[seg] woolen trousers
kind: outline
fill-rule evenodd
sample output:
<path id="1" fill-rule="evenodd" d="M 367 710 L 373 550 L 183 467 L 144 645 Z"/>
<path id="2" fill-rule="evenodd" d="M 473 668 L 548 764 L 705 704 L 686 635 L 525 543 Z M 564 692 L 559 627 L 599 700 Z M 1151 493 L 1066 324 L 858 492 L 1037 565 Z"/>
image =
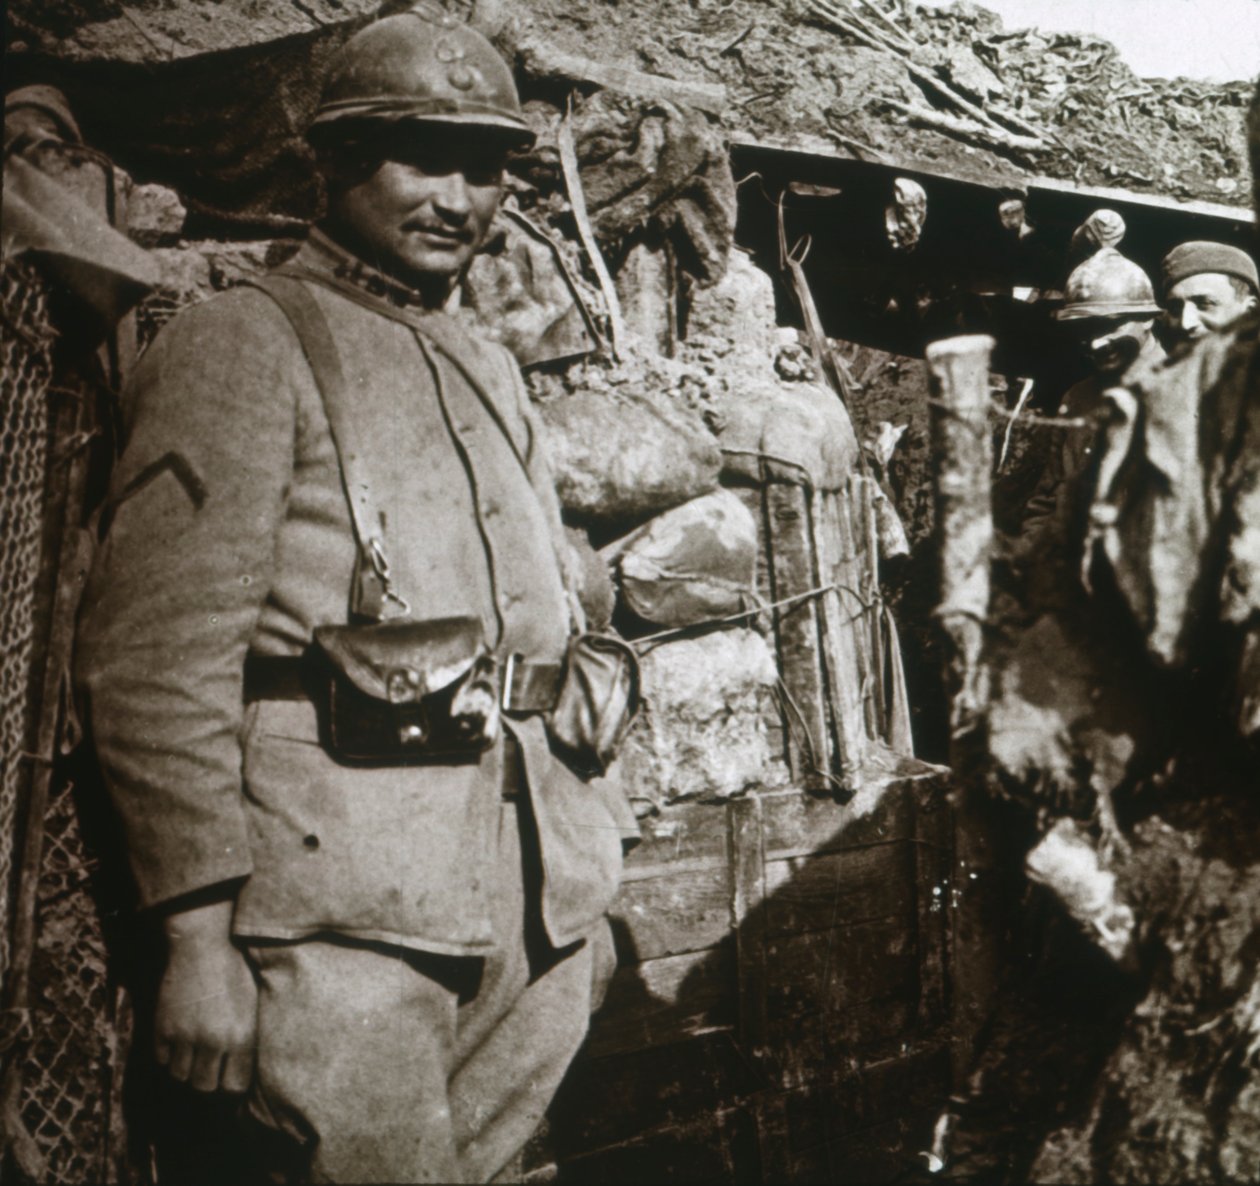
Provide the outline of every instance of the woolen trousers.
<path id="1" fill-rule="evenodd" d="M 581 945 L 559 953 L 547 947 L 536 920 L 529 843 L 524 868 L 518 804 L 505 801 L 500 817 L 497 859 L 481 856 L 494 882 L 495 949 L 483 959 L 445 957 L 329 936 L 294 942 L 252 943 L 248 950 L 259 976 L 257 1068 L 248 1108 L 255 1119 L 296 1139 L 304 1155 L 303 1177 L 316 1182 L 357 1183 L 487 1182 L 500 1172 L 532 1136 L 587 1031 L 589 1014 L 602 996 L 615 961 L 606 921 Z"/>

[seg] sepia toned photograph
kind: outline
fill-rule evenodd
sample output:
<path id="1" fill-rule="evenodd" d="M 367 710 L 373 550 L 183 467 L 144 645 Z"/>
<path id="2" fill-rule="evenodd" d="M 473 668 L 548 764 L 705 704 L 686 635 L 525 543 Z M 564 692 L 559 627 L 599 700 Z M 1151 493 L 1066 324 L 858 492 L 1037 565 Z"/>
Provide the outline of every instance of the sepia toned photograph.
<path id="1" fill-rule="evenodd" d="M 503 1183 L 646 1186 L 1213 1183 L 1260 1181 L 1260 187 L 1260 0 L 7 0 L 0 244 L 0 1180 L 13 1186 Z"/>

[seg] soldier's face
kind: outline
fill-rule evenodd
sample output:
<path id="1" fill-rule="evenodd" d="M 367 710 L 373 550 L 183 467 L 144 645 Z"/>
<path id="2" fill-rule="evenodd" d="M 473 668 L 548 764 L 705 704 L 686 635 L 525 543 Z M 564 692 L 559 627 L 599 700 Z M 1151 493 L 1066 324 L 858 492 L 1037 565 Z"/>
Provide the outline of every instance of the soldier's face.
<path id="1" fill-rule="evenodd" d="M 1170 289 L 1165 300 L 1165 328 L 1172 341 L 1193 341 L 1227 327 L 1256 305 L 1256 297 L 1249 293 L 1239 293 L 1230 277 L 1219 273 L 1202 273 L 1184 279 Z"/>
<path id="2" fill-rule="evenodd" d="M 1132 364 L 1150 334 L 1153 320 L 1130 320 L 1119 316 L 1108 318 L 1091 318 L 1078 322 L 1076 329 L 1085 351 L 1096 372 L 1105 377 L 1118 377 Z"/>
<path id="3" fill-rule="evenodd" d="M 473 128 L 456 135 L 441 133 L 389 148 L 351 178 L 332 188 L 329 198 L 329 217 L 351 236 L 356 249 L 368 263 L 417 285 L 456 278 L 485 238 L 499 205 L 506 152 Z"/>

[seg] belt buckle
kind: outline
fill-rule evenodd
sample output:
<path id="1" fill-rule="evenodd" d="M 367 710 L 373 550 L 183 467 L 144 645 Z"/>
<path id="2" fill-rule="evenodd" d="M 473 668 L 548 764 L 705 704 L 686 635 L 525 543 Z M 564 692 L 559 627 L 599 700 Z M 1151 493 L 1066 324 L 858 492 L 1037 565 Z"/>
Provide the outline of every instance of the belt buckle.
<path id="1" fill-rule="evenodd" d="M 513 712 L 513 683 L 519 656 L 515 653 L 511 653 L 507 658 L 503 674 L 501 700 L 501 707 L 504 712 Z"/>

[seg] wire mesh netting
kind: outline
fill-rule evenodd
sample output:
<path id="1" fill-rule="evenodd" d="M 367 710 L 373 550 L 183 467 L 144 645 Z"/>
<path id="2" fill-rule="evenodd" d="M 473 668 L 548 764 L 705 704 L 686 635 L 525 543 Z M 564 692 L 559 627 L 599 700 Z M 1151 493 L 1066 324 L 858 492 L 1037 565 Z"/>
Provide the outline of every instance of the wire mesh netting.
<path id="1" fill-rule="evenodd" d="M 0 976 L 9 969 L 18 807 L 22 784 L 28 773 L 25 750 L 29 742 L 29 697 L 35 645 L 37 583 L 40 569 L 46 469 L 49 437 L 47 390 L 51 380 L 51 346 L 53 337 L 48 318 L 47 287 L 31 266 L 18 260 L 0 260 L 0 466 L 0 839 Z"/>
<path id="2" fill-rule="evenodd" d="M 45 1161 L 45 1181 L 67 1186 L 105 1181 L 109 1147 L 111 1079 L 114 1065 L 113 989 L 107 969 L 105 944 L 91 883 L 95 863 L 83 840 L 72 783 L 55 784 L 45 818 L 44 845 L 37 896 L 38 936 L 31 964 L 31 1034 L 25 1062 L 21 1109 L 22 1119 Z"/>
<path id="3" fill-rule="evenodd" d="M 32 675 L 47 661 L 47 639 L 40 609 L 53 592 L 40 586 L 54 575 L 44 564 L 44 535 L 49 516 L 63 508 L 50 505 L 49 464 L 55 454 L 50 398 L 55 391 L 85 402 L 94 394 L 86 381 L 55 375 L 47 282 L 35 267 L 17 259 L 0 260 L 0 731 L 0 887 L 0 950 L 7 979 L 27 974 L 25 1023 L 10 1053 L 20 1074 L 19 1109 L 29 1148 L 43 1165 L 22 1167 L 43 1182 L 76 1186 L 106 1180 L 113 1053 L 115 1046 L 113 995 L 100 916 L 92 884 L 95 862 L 84 840 L 72 782 L 61 769 L 55 769 L 42 820 L 25 818 L 34 764 L 52 757 L 26 753 L 34 738 Z M 26 954 L 12 949 L 16 890 L 22 879 L 35 876 L 36 937 L 27 970 L 13 965 Z M 15 870 L 27 833 L 35 828 L 41 841 L 39 868 Z"/>

